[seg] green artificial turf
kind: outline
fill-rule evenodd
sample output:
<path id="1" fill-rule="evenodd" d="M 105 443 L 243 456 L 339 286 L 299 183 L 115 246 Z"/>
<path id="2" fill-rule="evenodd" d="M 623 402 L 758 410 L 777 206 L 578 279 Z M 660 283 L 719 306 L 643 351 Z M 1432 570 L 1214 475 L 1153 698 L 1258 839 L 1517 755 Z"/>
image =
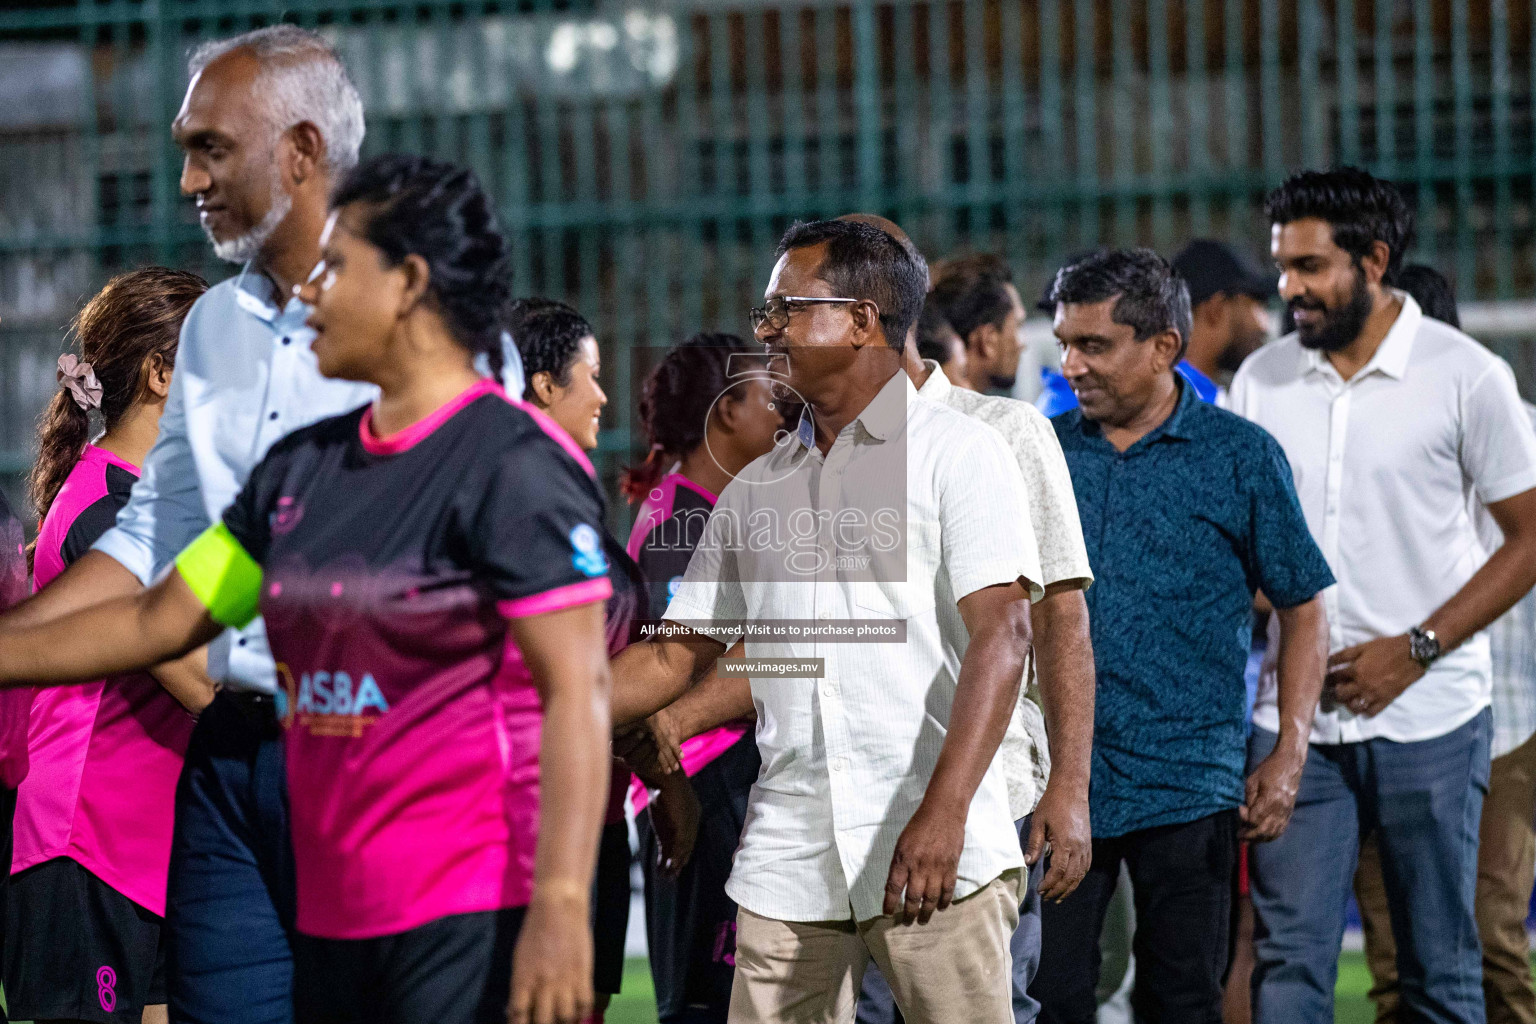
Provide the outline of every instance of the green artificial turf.
<path id="1" fill-rule="evenodd" d="M 657 1024 L 653 987 L 646 960 L 632 959 L 627 962 L 622 992 L 613 999 L 606 1017 L 607 1024 Z M 1372 1008 L 1366 996 L 1371 981 L 1361 952 L 1346 952 L 1341 955 L 1336 993 L 1336 1024 L 1371 1024 L 1374 1017 Z"/>

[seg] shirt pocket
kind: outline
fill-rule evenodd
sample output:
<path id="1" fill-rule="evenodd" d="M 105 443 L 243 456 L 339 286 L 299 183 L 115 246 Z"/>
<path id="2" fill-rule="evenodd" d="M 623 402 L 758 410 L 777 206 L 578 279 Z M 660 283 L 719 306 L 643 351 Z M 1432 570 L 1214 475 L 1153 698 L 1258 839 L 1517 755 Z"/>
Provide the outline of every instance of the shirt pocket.
<path id="1" fill-rule="evenodd" d="M 843 573 L 855 609 L 873 618 L 907 619 L 932 609 L 937 601 L 942 552 L 939 522 L 934 521 L 912 521 L 907 524 L 903 543 L 888 551 L 872 550 L 869 565 L 862 570 Z"/>

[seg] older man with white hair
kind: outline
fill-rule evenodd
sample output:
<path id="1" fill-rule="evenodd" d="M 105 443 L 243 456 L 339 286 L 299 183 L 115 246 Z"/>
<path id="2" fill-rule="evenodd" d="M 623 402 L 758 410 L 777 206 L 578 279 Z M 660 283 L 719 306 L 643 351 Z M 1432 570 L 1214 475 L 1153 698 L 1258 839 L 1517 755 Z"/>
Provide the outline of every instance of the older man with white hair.
<path id="1" fill-rule="evenodd" d="M 370 401 L 372 388 L 320 376 L 310 347 L 313 335 L 295 291 L 316 266 L 329 193 L 335 181 L 356 163 L 365 128 L 361 100 L 334 48 L 319 35 L 292 25 L 279 25 L 204 44 L 190 57 L 190 84 L 171 131 L 185 155 L 180 190 L 196 200 L 201 224 L 220 258 L 243 265 L 238 275 L 208 290 L 186 318 L 161 432 L 116 527 L 44 591 L 12 612 L 13 622 L 42 621 L 143 588 L 220 515 L 273 442 L 297 428 Z M 170 1020 L 214 1024 L 288 1024 L 292 1019 L 290 934 L 294 895 L 280 724 L 287 681 L 272 660 L 260 619 L 244 630 L 228 632 L 208 648 L 208 673 L 224 686 L 196 724 L 178 789 L 167 901 L 167 983 Z"/>

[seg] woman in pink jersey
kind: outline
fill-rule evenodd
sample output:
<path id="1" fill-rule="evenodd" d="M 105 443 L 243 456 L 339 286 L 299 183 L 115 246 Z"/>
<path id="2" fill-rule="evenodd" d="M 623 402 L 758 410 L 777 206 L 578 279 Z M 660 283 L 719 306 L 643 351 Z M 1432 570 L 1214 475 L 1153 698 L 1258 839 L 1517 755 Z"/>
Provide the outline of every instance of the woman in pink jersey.
<path id="1" fill-rule="evenodd" d="M 527 298 L 513 303 L 507 325 L 518 347 L 525 374 L 524 400 L 547 413 L 585 452 L 597 449 L 600 418 L 608 400 L 598 381 L 602 361 L 592 326 L 568 304 L 543 298 Z M 594 975 L 595 1009 L 589 1024 L 602 1024 L 609 1002 L 621 989 L 630 902 L 630 851 L 624 805 L 631 771 L 615 757 L 593 892 Z M 637 564 L 607 530 L 602 533 L 614 589 L 606 610 L 610 657 L 641 637 L 640 628 L 649 611 L 646 582 Z M 661 827 L 691 846 L 700 807 L 683 775 L 647 777 L 660 791 Z M 680 868 L 687 852 L 674 849 Z"/>
<path id="2" fill-rule="evenodd" d="M 8 897 L 12 839 L 12 821 L 16 798 L 16 787 L 27 772 L 26 733 L 32 695 L 27 690 L 0 690 L 0 962 L 3 962 L 5 947 L 5 909 Z M 0 612 L 26 598 L 28 577 L 25 552 L 25 530 L 4 496 L 0 493 Z M 0 1024 L 6 1021 L 6 1014 L 0 1009 Z"/>
<path id="3" fill-rule="evenodd" d="M 625 474 L 624 491 L 640 505 L 627 549 L 651 584 L 650 620 L 661 620 L 675 582 L 681 577 L 719 492 L 749 463 L 771 449 L 784 426 L 782 403 L 776 400 L 762 348 L 729 334 L 698 334 L 672 349 L 646 380 L 639 408 L 651 447 L 646 462 Z M 736 721 L 705 732 L 681 743 L 680 761 L 700 804 L 699 827 L 688 864 L 667 863 L 676 840 L 648 806 L 648 787 L 637 778 L 630 791 L 642 847 L 650 960 L 661 1024 L 709 1024 L 726 1020 L 734 968 L 736 905 L 723 891 L 743 824 L 748 794 L 761 765 L 750 721 Z"/>
<path id="4" fill-rule="evenodd" d="M 212 686 L 195 664 L 167 669 L 162 680 L 144 672 L 36 692 L 26 742 L 30 771 L 18 789 L 3 977 L 11 1015 L 20 1019 L 110 1022 L 165 1020 L 164 950 L 161 938 L 175 789 L 194 716 L 212 697 Z M 183 318 L 207 286 L 196 274 L 148 267 L 116 277 L 81 310 L 72 327 L 78 350 L 59 357 L 59 389 L 43 417 L 30 491 L 42 523 L 32 553 L 35 589 L 43 588 L 112 526 L 158 433 Z M 105 432 L 88 444 L 92 415 L 99 417 Z"/>
<path id="5" fill-rule="evenodd" d="M 303 288 L 320 373 L 377 385 L 375 402 L 287 435 L 260 462 L 223 518 L 177 557 L 174 571 L 140 595 L 107 602 L 48 625 L 0 631 L 0 683 L 61 680 L 157 663 L 262 614 L 286 698 L 285 741 L 297 890 L 293 999 L 297 1024 L 500 1024 L 510 1016 L 514 1024 L 573 1024 L 591 1011 L 590 889 L 607 781 L 609 687 L 602 604 L 611 593 L 601 542 L 602 496 L 586 455 L 548 417 L 509 398 L 474 368 L 479 356 L 499 363 L 509 256 L 490 202 L 470 172 L 418 157 L 382 156 L 362 163 L 339 185 L 321 242 L 322 265 Z"/>

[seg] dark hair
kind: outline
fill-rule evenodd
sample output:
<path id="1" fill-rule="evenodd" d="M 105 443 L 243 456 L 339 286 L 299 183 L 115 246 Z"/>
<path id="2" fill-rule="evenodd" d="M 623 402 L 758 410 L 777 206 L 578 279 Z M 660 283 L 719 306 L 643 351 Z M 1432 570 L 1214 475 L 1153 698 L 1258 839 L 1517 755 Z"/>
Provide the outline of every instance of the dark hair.
<path id="1" fill-rule="evenodd" d="M 100 413 L 106 430 L 110 431 L 143 395 L 144 375 L 157 355 L 169 369 L 174 366 L 181 325 L 193 304 L 208 288 L 206 281 L 195 274 L 161 267 L 149 267 L 116 276 L 81 309 L 71 324 L 72 348 L 90 368 L 101 387 Z M 28 481 L 30 497 L 40 521 L 46 517 L 62 486 L 82 454 L 89 437 L 90 415 L 62 384 L 39 419 L 39 451 Z M 28 547 L 29 564 L 36 545 Z"/>
<path id="2" fill-rule="evenodd" d="M 1178 358 L 1183 359 L 1193 321 L 1187 285 L 1174 272 L 1167 261 L 1150 249 L 1138 248 L 1098 252 L 1058 271 L 1052 293 L 1054 303 L 1098 303 L 1117 296 L 1111 315 L 1114 322 L 1132 327 L 1137 342 L 1169 329 L 1176 331 L 1180 340 Z"/>
<path id="3" fill-rule="evenodd" d="M 1410 264 L 1402 267 L 1396 277 L 1395 284 L 1414 298 L 1421 308 L 1423 314 L 1460 329 L 1459 315 L 1453 287 L 1443 275 L 1433 268 L 1422 264 Z"/>
<path id="4" fill-rule="evenodd" d="M 718 398 L 728 387 L 742 355 L 767 359 L 762 347 L 731 334 L 702 332 L 673 347 L 643 382 L 638 411 L 650 450 L 640 465 L 627 468 L 621 477 L 620 488 L 631 501 L 641 500 L 657 484 L 669 463 L 688 454 L 704 441 L 709 413 Z"/>
<path id="5" fill-rule="evenodd" d="M 471 352 L 487 356 L 493 375 L 499 377 L 503 362 L 500 340 L 504 312 L 510 297 L 508 247 L 497 222 L 494 206 L 471 171 L 451 164 L 408 155 L 381 155 L 367 160 L 348 173 L 332 199 L 333 209 L 357 203 L 368 207 L 361 233 L 394 266 L 416 253 L 429 267 L 428 293 L 456 339 Z"/>
<path id="6" fill-rule="evenodd" d="M 524 399 L 531 399 L 534 395 L 532 378 L 537 373 L 547 373 L 558 386 L 568 385 L 581 340 L 595 334 L 590 323 L 568 304 L 547 298 L 531 297 L 517 299 L 507 311 L 506 327 L 519 351 L 524 369 Z"/>
<path id="7" fill-rule="evenodd" d="M 1305 171 L 1292 176 L 1267 196 L 1265 206 L 1266 215 L 1272 224 L 1283 224 L 1306 218 L 1318 218 L 1330 224 L 1333 243 L 1351 254 L 1357 264 L 1368 253 L 1373 243 L 1379 241 L 1387 244 L 1389 255 L 1385 281 L 1394 282 L 1406 251 L 1413 237 L 1413 215 L 1401 192 L 1390 182 L 1353 167 L 1342 167 L 1331 171 Z"/>
<path id="8" fill-rule="evenodd" d="M 933 360 L 943 366 L 953 357 L 952 347 L 945 339 L 957 334 L 942 312 L 934 302 L 928 301 L 924 306 L 917 323 L 917 348 L 920 358 Z"/>
<path id="9" fill-rule="evenodd" d="M 840 296 L 874 302 L 879 308 L 879 320 L 888 346 L 897 351 L 904 349 L 906 334 L 920 313 L 927 288 L 927 270 L 914 258 L 913 251 L 883 230 L 858 221 L 825 220 L 796 223 L 786 231 L 777 248 L 776 259 L 791 250 L 825 244 L 827 249 L 818 273 Z"/>
<path id="10" fill-rule="evenodd" d="M 977 253 L 942 261 L 936 268 L 930 301 L 938 306 L 962 340 L 968 342 L 971 332 L 984 325 L 1001 326 L 1014 307 L 1014 300 L 1008 286 L 1012 281 L 1012 270 L 1001 256 L 989 253 Z"/>

